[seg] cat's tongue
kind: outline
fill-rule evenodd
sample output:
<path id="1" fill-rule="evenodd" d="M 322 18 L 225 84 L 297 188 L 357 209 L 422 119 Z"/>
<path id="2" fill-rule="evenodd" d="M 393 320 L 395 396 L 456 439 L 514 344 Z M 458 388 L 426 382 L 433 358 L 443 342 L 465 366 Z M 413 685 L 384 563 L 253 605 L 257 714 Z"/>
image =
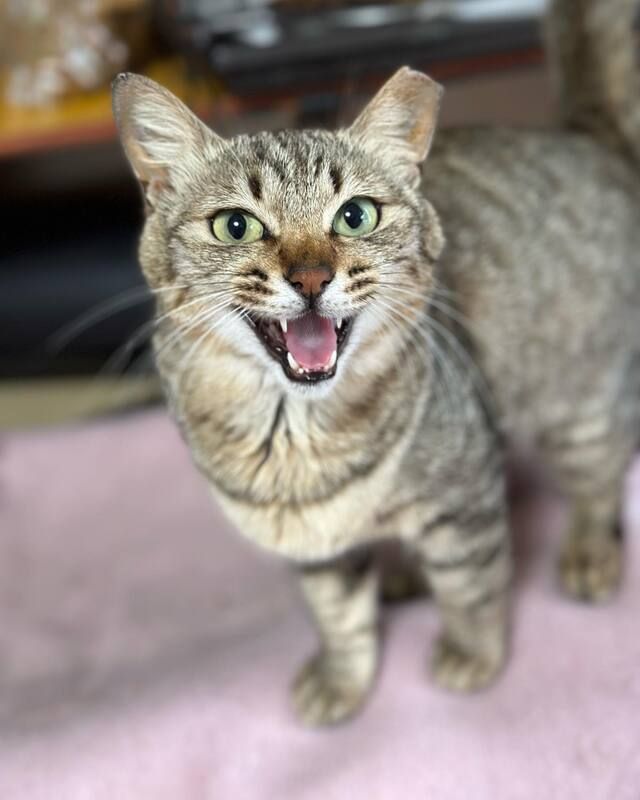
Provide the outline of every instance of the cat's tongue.
<path id="1" fill-rule="evenodd" d="M 319 370 L 328 366 L 337 345 L 337 338 L 333 320 L 321 316 L 310 310 L 303 316 L 297 319 L 288 321 L 287 331 L 284 335 L 287 348 L 289 352 L 300 366 L 309 371 Z"/>

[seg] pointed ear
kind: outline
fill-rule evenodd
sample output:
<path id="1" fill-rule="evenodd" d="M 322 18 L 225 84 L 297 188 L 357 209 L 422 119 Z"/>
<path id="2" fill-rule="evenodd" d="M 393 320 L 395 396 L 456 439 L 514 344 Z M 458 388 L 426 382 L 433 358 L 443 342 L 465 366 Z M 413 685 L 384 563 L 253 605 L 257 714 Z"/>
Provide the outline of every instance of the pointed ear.
<path id="1" fill-rule="evenodd" d="M 206 151 L 223 147 L 223 140 L 207 128 L 185 105 L 166 89 L 148 78 L 131 73 L 122 73 L 112 83 L 113 110 L 122 145 L 135 174 L 142 186 L 146 197 L 152 206 L 162 193 L 174 191 L 194 176 L 206 162 Z"/>
<path id="2" fill-rule="evenodd" d="M 405 164 L 415 181 L 418 174 L 417 166 L 427 157 L 431 145 L 437 122 L 440 101 L 443 91 L 442 87 L 423 73 L 403 67 L 388 80 L 364 109 L 350 128 L 350 133 L 366 147 L 377 153 L 388 153 L 389 158 L 395 160 L 399 166 Z"/>

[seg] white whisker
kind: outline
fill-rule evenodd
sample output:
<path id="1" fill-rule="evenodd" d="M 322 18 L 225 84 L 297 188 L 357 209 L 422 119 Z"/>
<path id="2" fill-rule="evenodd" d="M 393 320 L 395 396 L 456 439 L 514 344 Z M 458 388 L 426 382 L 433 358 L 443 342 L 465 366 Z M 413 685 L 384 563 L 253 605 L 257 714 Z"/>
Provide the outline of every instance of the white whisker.
<path id="1" fill-rule="evenodd" d="M 416 337 L 420 337 L 426 345 L 428 350 L 440 365 L 442 369 L 441 375 L 442 379 L 441 386 L 446 395 L 447 406 L 453 409 L 457 403 L 459 412 L 461 400 L 456 395 L 454 390 L 456 383 L 453 366 L 445 356 L 444 352 L 430 333 L 420 327 L 418 321 L 408 318 L 392 303 L 387 303 L 378 296 L 374 302 L 380 302 L 392 313 L 396 316 L 402 325 L 409 324 L 412 337 L 415 341 Z"/>

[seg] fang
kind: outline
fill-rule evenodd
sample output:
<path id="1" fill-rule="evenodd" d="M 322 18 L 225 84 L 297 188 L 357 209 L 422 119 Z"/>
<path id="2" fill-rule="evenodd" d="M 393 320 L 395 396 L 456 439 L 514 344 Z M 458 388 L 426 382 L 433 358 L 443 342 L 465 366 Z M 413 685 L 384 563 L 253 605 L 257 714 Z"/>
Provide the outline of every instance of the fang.
<path id="1" fill-rule="evenodd" d="M 289 365 L 293 371 L 299 374 L 303 372 L 302 368 L 291 354 L 289 351 L 287 354 L 287 360 Z"/>

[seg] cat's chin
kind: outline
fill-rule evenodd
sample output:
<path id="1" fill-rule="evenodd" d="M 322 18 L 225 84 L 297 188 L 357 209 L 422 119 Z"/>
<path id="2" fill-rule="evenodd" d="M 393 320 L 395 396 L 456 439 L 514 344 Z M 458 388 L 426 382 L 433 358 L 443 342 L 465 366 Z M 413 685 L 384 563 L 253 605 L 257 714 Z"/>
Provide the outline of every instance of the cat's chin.
<path id="1" fill-rule="evenodd" d="M 346 318 L 332 321 L 335 329 L 335 349 L 327 361 L 320 367 L 305 367 L 298 362 L 287 346 L 286 329 L 281 321 L 249 318 L 249 325 L 267 353 L 279 366 L 286 385 L 291 386 L 308 394 L 326 393 L 321 391 L 321 386 L 326 389 L 334 381 L 342 353 L 347 342 L 353 325 L 353 318 Z"/>
<path id="2" fill-rule="evenodd" d="M 277 384 L 282 387 L 286 394 L 293 397 L 298 397 L 316 400 L 321 400 L 331 394 L 340 380 L 340 375 L 338 370 L 331 378 L 315 382 L 303 382 L 291 380 L 280 370 L 277 376 Z"/>

